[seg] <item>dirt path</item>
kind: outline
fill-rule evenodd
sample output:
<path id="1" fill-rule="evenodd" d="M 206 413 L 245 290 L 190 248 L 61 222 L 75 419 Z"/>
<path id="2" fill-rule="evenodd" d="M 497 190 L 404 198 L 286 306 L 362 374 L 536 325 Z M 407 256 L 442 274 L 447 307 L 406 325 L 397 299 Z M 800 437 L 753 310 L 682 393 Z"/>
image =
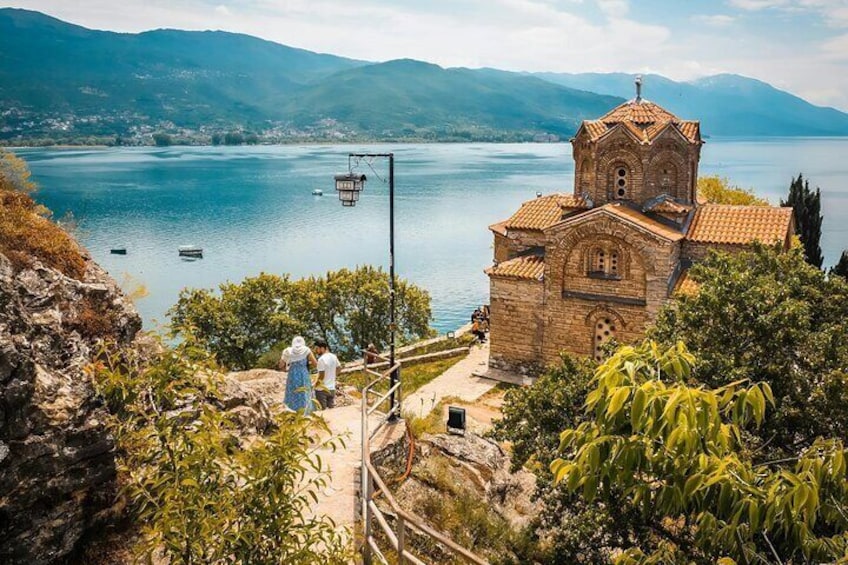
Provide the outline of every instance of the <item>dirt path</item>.
<path id="1" fill-rule="evenodd" d="M 441 375 L 403 399 L 403 413 L 419 417 L 428 415 L 440 401 L 448 397 L 455 397 L 466 402 L 471 402 L 476 400 L 487 393 L 496 386 L 498 382 L 488 379 L 472 375 L 488 364 L 489 348 L 487 343 L 481 346 L 473 346 L 468 356 L 451 367 Z"/>
<path id="2" fill-rule="evenodd" d="M 324 514 L 332 518 L 338 526 L 350 526 L 355 522 L 356 508 L 356 492 L 359 480 L 361 449 L 361 406 L 357 403 L 315 413 L 326 421 L 331 434 L 342 439 L 343 445 L 334 450 L 327 448 L 321 449 L 318 453 L 330 477 L 329 485 L 320 493 L 318 501 L 313 510 L 317 514 Z M 472 347 L 470 354 L 424 386 L 404 399 L 404 414 L 423 416 L 431 412 L 433 407 L 446 397 L 454 397 L 469 403 L 483 396 L 496 386 L 498 382 L 472 375 L 488 363 L 488 344 Z M 274 371 L 262 371 L 258 370 L 233 375 L 245 386 L 260 393 L 273 408 L 281 408 L 285 386 L 285 374 Z M 385 426 L 371 441 L 372 451 L 376 451 L 398 439 L 406 432 L 403 422 Z M 375 415 L 369 426 L 375 425 L 378 419 Z"/>

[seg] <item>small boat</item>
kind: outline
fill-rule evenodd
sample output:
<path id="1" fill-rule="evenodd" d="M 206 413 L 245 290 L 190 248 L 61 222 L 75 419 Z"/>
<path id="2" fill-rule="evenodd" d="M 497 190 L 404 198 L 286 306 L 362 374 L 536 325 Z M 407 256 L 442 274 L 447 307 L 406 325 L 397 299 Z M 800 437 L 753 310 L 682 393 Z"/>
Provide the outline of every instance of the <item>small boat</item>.
<path id="1" fill-rule="evenodd" d="M 127 255 L 127 249 L 124 247 L 120 247 L 118 248 L 114 248 L 110 249 L 110 254 L 119 255 Z"/>
<path id="2" fill-rule="evenodd" d="M 323 196 L 323 191 L 320 189 L 317 188 L 312 190 L 312 195 L 317 196 Z"/>
<path id="3" fill-rule="evenodd" d="M 192 245 L 186 245 L 178 247 L 179 256 L 183 257 L 202 258 L 203 256 L 203 249 L 200 247 Z"/>

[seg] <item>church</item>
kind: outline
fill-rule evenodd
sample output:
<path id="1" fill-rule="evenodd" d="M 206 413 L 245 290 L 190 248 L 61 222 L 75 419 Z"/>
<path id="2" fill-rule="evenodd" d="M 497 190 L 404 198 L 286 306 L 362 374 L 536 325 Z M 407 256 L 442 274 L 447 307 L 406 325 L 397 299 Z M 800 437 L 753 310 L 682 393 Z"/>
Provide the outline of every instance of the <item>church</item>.
<path id="1" fill-rule="evenodd" d="M 789 247 L 794 230 L 791 208 L 726 205 L 699 202 L 697 188 L 699 159 L 703 142 L 698 121 L 683 120 L 641 96 L 641 80 L 637 79 L 637 96 L 598 119 L 584 121 L 572 140 L 575 169 L 573 192 L 545 195 L 524 203 L 510 218 L 489 227 L 494 235 L 494 265 L 486 270 L 490 280 L 490 367 L 533 373 L 558 359 L 560 352 L 600 358 L 602 345 L 612 338 L 625 343 L 639 340 L 660 309 L 677 293 L 692 292 L 695 284 L 687 278 L 687 269 L 714 248 L 731 252 L 747 249 L 756 241 Z"/>

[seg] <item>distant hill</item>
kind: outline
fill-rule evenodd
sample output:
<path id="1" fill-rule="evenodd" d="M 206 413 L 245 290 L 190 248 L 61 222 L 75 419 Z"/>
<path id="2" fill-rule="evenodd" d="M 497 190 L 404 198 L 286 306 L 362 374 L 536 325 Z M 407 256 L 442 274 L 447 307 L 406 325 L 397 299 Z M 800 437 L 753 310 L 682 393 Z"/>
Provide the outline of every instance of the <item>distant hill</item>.
<path id="1" fill-rule="evenodd" d="M 464 140 L 509 141 L 568 138 L 583 119 L 598 117 L 633 94 L 631 74 L 525 74 L 486 69 L 443 68 L 411 59 L 373 63 L 302 50 L 236 33 L 160 30 L 131 34 L 91 30 L 33 11 L 0 8 L 0 142 L 152 143 L 152 133 L 167 133 L 160 141 L 207 143 L 229 138 L 272 142 L 302 140 Z M 684 84 L 656 76 L 646 77 L 646 96 L 684 117 L 701 119 L 705 133 L 719 135 L 848 135 L 848 115 L 832 109 L 817 107 L 759 81 L 728 75 L 722 75 Z M 222 137 L 221 132 L 254 132 L 251 136 Z"/>
<path id="2" fill-rule="evenodd" d="M 136 34 L 123 34 L 89 30 L 35 12 L 3 8 L 0 12 L 0 100 L 5 107 L 15 106 L 38 112 L 72 112 L 78 115 L 93 113 L 110 114 L 129 112 L 155 120 L 170 120 L 185 125 L 196 125 L 215 120 L 253 122 L 270 118 L 298 86 L 362 63 L 348 59 L 301 50 L 243 35 L 221 32 L 195 32 L 159 30 Z"/>
<path id="3" fill-rule="evenodd" d="M 331 116 L 357 129 L 392 134 L 429 130 L 445 133 L 453 129 L 472 133 L 476 129 L 541 132 L 568 136 L 575 132 L 581 121 L 602 114 L 624 99 L 559 86 L 536 78 L 507 73 L 489 76 L 473 70 L 457 68 L 445 69 L 435 65 L 411 60 L 398 60 L 348 69 L 309 86 L 295 94 L 284 109 L 297 124 L 311 123 L 323 116 Z"/>
<path id="4" fill-rule="evenodd" d="M 643 97 L 661 105 L 683 118 L 700 120 L 703 132 L 708 135 L 765 136 L 801 136 L 848 135 L 848 115 L 835 109 L 817 106 L 759 80 L 731 74 L 722 74 L 702 78 L 691 82 L 677 82 L 659 75 L 645 75 L 644 80 Z M 600 74 L 596 73 L 571 74 L 538 73 L 534 75 L 554 83 L 595 92 L 630 98 L 634 96 L 634 75 L 619 73 Z"/>

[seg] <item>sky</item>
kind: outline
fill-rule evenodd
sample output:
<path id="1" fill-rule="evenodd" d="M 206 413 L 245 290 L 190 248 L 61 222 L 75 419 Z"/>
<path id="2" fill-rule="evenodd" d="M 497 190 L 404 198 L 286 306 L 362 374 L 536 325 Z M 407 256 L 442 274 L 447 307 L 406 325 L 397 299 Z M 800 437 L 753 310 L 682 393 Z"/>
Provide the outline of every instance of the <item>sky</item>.
<path id="1" fill-rule="evenodd" d="M 134 33 L 155 28 L 212 29 L 245 33 L 296 47 L 370 61 L 413 58 L 449 67 L 489 67 L 518 71 L 659 73 L 676 80 L 689 80 L 711 74 L 730 72 L 760 79 L 817 103 L 848 111 L 848 0 L 118 0 L 19 0 L 9 6 L 36 10 L 91 28 Z"/>

